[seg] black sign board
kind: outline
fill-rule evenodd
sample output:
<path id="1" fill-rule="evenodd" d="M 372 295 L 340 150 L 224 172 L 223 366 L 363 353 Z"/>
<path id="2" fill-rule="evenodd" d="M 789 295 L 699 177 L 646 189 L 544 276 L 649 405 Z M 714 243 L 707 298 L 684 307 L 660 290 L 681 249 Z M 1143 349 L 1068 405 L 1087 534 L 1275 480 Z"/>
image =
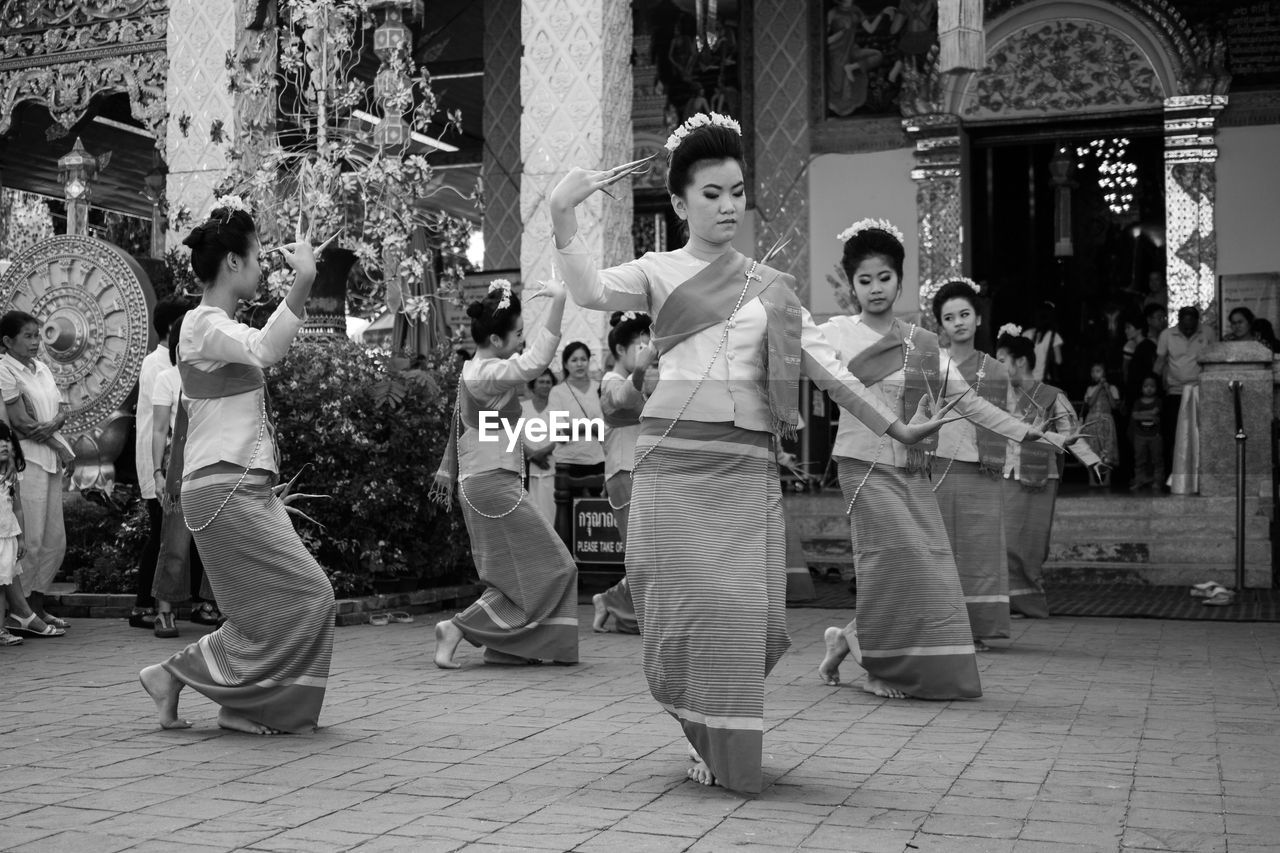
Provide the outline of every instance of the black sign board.
<path id="1" fill-rule="evenodd" d="M 616 524 L 613 512 L 606 498 L 578 498 L 573 500 L 573 552 L 575 560 L 582 563 L 612 563 L 621 565 L 625 562 L 624 543 Z"/>

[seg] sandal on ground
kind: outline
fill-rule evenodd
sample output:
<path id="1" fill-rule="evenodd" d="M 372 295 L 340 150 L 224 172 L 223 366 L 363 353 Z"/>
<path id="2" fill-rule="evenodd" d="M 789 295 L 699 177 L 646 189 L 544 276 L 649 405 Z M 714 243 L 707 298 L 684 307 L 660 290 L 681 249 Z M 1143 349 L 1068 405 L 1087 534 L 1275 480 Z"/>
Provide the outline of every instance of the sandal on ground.
<path id="1" fill-rule="evenodd" d="M 0 628 L 0 647 L 15 646 L 20 645 L 25 641 L 20 637 L 14 635 L 4 628 Z"/>
<path id="2" fill-rule="evenodd" d="M 376 626 L 384 626 L 388 624 L 390 620 L 390 615 L 387 613 L 375 613 L 370 616 L 369 624 Z"/>
<path id="3" fill-rule="evenodd" d="M 1193 585 L 1190 590 L 1191 597 L 1205 598 L 1209 598 L 1218 592 L 1227 589 L 1219 583 L 1212 581 L 1202 583 Z"/>
<path id="4" fill-rule="evenodd" d="M 47 624 L 64 631 L 69 628 L 69 624 L 67 621 L 47 613 L 40 618 Z"/>
<path id="5" fill-rule="evenodd" d="M 158 638 L 175 638 L 180 636 L 175 620 L 175 615 L 171 612 L 162 612 L 157 614 L 154 629 L 154 636 Z"/>
<path id="6" fill-rule="evenodd" d="M 408 613 L 403 611 L 395 611 L 389 613 L 388 616 L 390 621 L 396 623 L 414 623 L 414 617 Z"/>
<path id="7" fill-rule="evenodd" d="M 1226 588 L 1218 588 L 1212 595 L 1206 598 L 1202 603 L 1205 606 L 1226 606 L 1234 603 L 1236 595 L 1234 591 Z"/>
<path id="8" fill-rule="evenodd" d="M 198 624 L 215 626 L 221 623 L 221 614 L 213 607 L 207 601 L 192 609 L 189 618 L 191 622 Z"/>
<path id="9" fill-rule="evenodd" d="M 143 629 L 153 629 L 156 616 L 156 612 L 154 608 L 135 608 L 128 618 L 130 626 Z"/>
<path id="10" fill-rule="evenodd" d="M 20 635 L 43 638 L 64 636 L 65 631 L 54 627 L 45 623 L 34 613 L 24 619 L 10 612 L 5 618 L 3 627 L 9 631 Z M 33 627 L 33 623 L 39 623 L 40 628 Z"/>

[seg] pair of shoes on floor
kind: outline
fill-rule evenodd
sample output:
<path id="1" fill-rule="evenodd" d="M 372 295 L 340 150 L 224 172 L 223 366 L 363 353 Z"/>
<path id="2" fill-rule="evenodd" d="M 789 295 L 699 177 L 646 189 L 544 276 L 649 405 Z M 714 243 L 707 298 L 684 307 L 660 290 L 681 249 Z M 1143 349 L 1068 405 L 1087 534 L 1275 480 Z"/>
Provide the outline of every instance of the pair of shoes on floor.
<path id="1" fill-rule="evenodd" d="M 414 622 L 414 617 L 407 612 L 399 611 L 378 613 L 370 615 L 370 624 L 377 626 L 384 626 L 391 622 L 400 623 L 410 623 Z"/>
<path id="2" fill-rule="evenodd" d="M 175 638 L 180 636 L 179 631 L 176 625 L 175 614 L 171 612 L 162 612 L 157 614 L 154 623 L 154 636 L 158 638 Z"/>
<path id="3" fill-rule="evenodd" d="M 1235 591 L 1211 581 L 1193 585 L 1190 592 L 1191 596 L 1205 599 L 1201 602 L 1205 606 L 1225 606 L 1234 603 L 1236 595 Z"/>
<path id="4" fill-rule="evenodd" d="M 157 614 L 155 608 L 138 608 L 136 606 L 130 615 L 128 620 L 131 627 L 143 629 L 153 629 Z"/>
<path id="5" fill-rule="evenodd" d="M 0 626 L 0 647 L 15 646 L 23 644 L 23 639 L 11 633 L 6 629 Z"/>
<path id="6" fill-rule="evenodd" d="M 42 638 L 63 637 L 67 631 L 63 628 L 58 628 L 43 621 L 34 613 L 24 618 L 10 612 L 5 618 L 3 624 L 3 629 L 14 634 Z"/>

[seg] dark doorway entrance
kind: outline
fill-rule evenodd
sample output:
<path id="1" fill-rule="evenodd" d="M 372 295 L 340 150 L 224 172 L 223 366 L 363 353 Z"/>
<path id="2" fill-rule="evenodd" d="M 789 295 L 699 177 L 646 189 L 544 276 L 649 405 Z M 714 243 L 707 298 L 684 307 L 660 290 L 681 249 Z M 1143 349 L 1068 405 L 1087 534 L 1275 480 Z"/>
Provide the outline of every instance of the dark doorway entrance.
<path id="1" fill-rule="evenodd" d="M 991 320 L 979 345 L 992 346 L 996 329 L 1009 321 L 1029 329 L 1045 306 L 1064 342 L 1062 362 L 1052 366 L 1049 380 L 1063 388 L 1074 402 L 1083 399 L 1093 362 L 1104 362 L 1110 380 L 1121 388 L 1125 312 L 1140 312 L 1151 301 L 1165 302 L 1163 138 L 1160 116 L 1109 122 L 1080 122 L 974 131 L 970 133 L 970 201 L 974 279 L 984 285 L 991 299 Z M 1069 214 L 1062 201 L 1069 194 Z"/>

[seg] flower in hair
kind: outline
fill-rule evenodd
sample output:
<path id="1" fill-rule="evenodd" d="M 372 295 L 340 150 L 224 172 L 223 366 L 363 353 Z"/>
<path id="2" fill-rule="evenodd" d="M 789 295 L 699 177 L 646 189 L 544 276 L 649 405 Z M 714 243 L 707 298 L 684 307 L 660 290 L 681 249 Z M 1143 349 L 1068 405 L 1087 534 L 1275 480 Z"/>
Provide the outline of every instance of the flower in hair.
<path id="1" fill-rule="evenodd" d="M 494 279 L 489 286 L 488 293 L 501 292 L 502 296 L 497 306 L 496 310 L 506 310 L 510 305 L 512 287 L 511 283 L 506 279 Z"/>
<path id="2" fill-rule="evenodd" d="M 699 113 L 690 117 L 671 134 L 666 142 L 665 147 L 668 152 L 674 152 L 688 135 L 693 131 L 702 127 L 721 127 L 729 129 L 741 136 L 741 126 L 737 121 L 727 116 L 712 112 L 711 114 Z"/>
<path id="3" fill-rule="evenodd" d="M 231 213 L 239 211 L 251 215 L 252 212 L 248 204 L 238 195 L 226 195 L 216 197 L 213 204 L 213 211 L 222 210 L 227 211 L 223 221 L 229 221 Z"/>
<path id="4" fill-rule="evenodd" d="M 627 311 L 622 314 L 620 318 L 619 322 L 628 322 L 636 319 L 640 316 L 637 312 L 633 311 Z"/>
<path id="5" fill-rule="evenodd" d="M 904 237 L 901 231 L 889 221 L 885 219 L 875 219 L 868 218 L 855 222 L 836 237 L 843 244 L 853 237 L 867 230 L 880 230 L 895 238 L 900 243 L 904 243 Z"/>
<path id="6" fill-rule="evenodd" d="M 1013 323 L 1009 323 L 1002 325 L 998 331 L 997 337 L 1003 337 L 1007 335 L 1013 337 L 1017 337 L 1021 336 L 1023 331 L 1021 327 Z"/>

